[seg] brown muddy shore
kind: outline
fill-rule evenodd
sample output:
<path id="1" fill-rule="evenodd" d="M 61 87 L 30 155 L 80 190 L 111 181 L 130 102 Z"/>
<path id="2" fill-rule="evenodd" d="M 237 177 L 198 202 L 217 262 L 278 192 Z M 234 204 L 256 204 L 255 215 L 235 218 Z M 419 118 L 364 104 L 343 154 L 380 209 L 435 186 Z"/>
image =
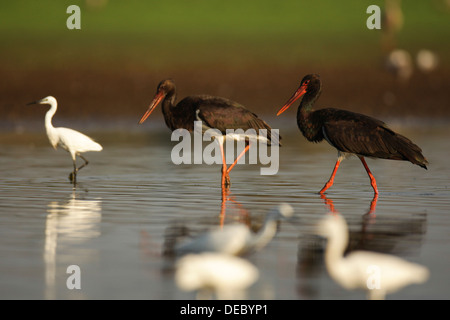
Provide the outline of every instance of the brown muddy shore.
<path id="1" fill-rule="evenodd" d="M 199 94 L 208 94 L 221 96 L 237 101 L 258 114 L 275 117 L 276 112 L 297 88 L 302 77 L 309 73 L 317 73 L 321 75 L 323 86 L 322 94 L 315 107 L 335 107 L 364 113 L 382 118 L 390 117 L 427 119 L 432 118 L 445 119 L 450 116 L 450 70 L 441 67 L 428 74 L 416 70 L 408 81 L 400 81 L 395 75 L 384 68 L 382 61 L 378 61 L 371 65 L 348 65 L 344 66 L 302 65 L 255 64 L 251 65 L 206 65 L 176 66 L 151 70 L 147 67 L 120 63 L 110 67 L 90 65 L 79 65 L 73 64 L 62 69 L 30 69 L 4 65 L 0 67 L 3 83 L 0 87 L 0 110 L 4 126 L 27 120 L 42 118 L 44 109 L 27 107 L 26 103 L 51 95 L 55 96 L 60 104 L 56 117 L 89 121 L 115 119 L 126 117 L 139 117 L 145 111 L 155 92 L 157 84 L 164 78 L 173 78 L 177 84 L 178 100 L 188 95 Z M 162 117 L 161 112 L 156 112 L 156 117 Z"/>

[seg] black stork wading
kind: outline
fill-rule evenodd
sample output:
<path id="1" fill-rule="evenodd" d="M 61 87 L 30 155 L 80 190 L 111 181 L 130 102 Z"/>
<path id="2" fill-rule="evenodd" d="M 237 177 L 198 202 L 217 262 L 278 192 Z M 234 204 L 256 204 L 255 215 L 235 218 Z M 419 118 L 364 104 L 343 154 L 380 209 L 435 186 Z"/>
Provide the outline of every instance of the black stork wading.
<path id="1" fill-rule="evenodd" d="M 172 131 L 179 129 L 185 129 L 191 132 L 194 130 L 194 121 L 202 121 L 202 133 L 209 129 L 218 129 L 222 135 L 214 137 L 219 144 L 222 158 L 222 187 L 228 188 L 230 184 L 229 174 L 232 169 L 240 158 L 249 150 L 251 144 L 248 136 L 235 134 L 233 135 L 226 135 L 226 129 L 242 129 L 244 133 L 249 129 L 255 129 L 256 133 L 261 129 L 267 129 L 267 136 L 259 135 L 255 139 L 261 139 L 270 146 L 273 142 L 279 144 L 280 137 L 272 133 L 271 127 L 254 113 L 250 111 L 243 106 L 235 102 L 225 98 L 206 95 L 195 95 L 187 97 L 175 104 L 176 98 L 176 87 L 174 81 L 169 78 L 160 82 L 157 88 L 156 94 L 148 109 L 138 123 L 141 124 L 145 121 L 160 102 L 162 101 L 162 110 L 166 124 Z M 223 145 L 226 138 L 231 138 L 237 140 L 246 139 L 246 146 L 231 166 L 227 167 L 224 152 Z"/>
<path id="2" fill-rule="evenodd" d="M 287 109 L 297 100 L 304 96 L 298 108 L 297 119 L 298 127 L 307 140 L 313 142 L 319 142 L 325 139 L 330 144 L 338 150 L 338 158 L 330 178 L 320 191 L 321 195 L 333 184 L 334 178 L 341 161 L 351 154 L 357 155 L 361 161 L 370 179 L 374 192 L 378 194 L 376 181 L 363 157 L 368 157 L 397 160 L 405 160 L 427 169 L 428 162 L 422 154 L 421 148 L 405 137 L 388 128 L 384 122 L 362 114 L 331 108 L 320 109 L 313 112 L 313 107 L 321 92 L 321 81 L 318 75 L 311 74 L 305 76 L 302 80 L 300 86 L 293 95 L 277 113 L 278 116 Z"/>

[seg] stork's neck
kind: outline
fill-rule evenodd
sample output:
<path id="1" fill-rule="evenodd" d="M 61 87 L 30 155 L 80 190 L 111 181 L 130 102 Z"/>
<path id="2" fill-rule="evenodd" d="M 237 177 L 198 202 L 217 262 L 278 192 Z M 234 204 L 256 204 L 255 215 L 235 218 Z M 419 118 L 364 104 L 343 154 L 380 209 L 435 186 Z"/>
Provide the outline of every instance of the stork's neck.
<path id="1" fill-rule="evenodd" d="M 298 109 L 297 115 L 297 119 L 303 118 L 307 118 L 309 115 L 313 110 L 314 105 L 316 101 L 320 95 L 321 91 L 320 89 L 316 90 L 312 90 L 307 92 L 303 97 Z"/>
<path id="2" fill-rule="evenodd" d="M 167 94 L 162 103 L 162 111 L 164 115 L 165 119 L 167 119 L 167 116 L 173 114 L 173 110 L 176 106 L 175 107 L 176 95 L 177 94 L 173 93 L 171 94 Z"/>
<path id="3" fill-rule="evenodd" d="M 297 123 L 300 130 L 305 137 L 310 141 L 314 141 L 316 142 L 321 140 L 317 136 L 320 129 L 314 122 L 311 115 L 313 114 L 313 106 L 319 95 L 319 94 L 312 95 L 310 92 L 307 92 L 303 98 L 298 109 L 297 114 Z"/>

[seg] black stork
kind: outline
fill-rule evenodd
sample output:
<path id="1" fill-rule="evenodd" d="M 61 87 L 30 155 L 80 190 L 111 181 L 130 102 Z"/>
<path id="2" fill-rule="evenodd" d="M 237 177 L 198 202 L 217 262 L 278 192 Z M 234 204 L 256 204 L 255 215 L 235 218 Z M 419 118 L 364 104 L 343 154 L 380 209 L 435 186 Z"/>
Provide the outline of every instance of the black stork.
<path id="1" fill-rule="evenodd" d="M 313 107 L 321 92 L 321 81 L 318 75 L 310 74 L 303 78 L 299 87 L 293 95 L 277 113 L 278 116 L 287 109 L 297 100 L 304 96 L 299 106 L 297 116 L 297 123 L 300 130 L 307 140 L 315 143 L 325 140 L 338 150 L 338 158 L 330 178 L 320 191 L 321 195 L 333 184 L 334 178 L 341 161 L 351 154 L 357 155 L 362 163 L 370 179 L 374 192 L 378 194 L 376 181 L 367 164 L 364 157 L 409 161 L 426 169 L 427 160 L 422 154 L 421 148 L 405 137 L 393 131 L 383 121 L 361 114 L 333 108 L 326 108 L 313 111 Z"/>
<path id="2" fill-rule="evenodd" d="M 258 134 L 257 139 L 261 139 L 269 145 L 272 143 L 279 143 L 280 137 L 272 133 L 271 128 L 265 121 L 261 120 L 258 116 L 241 105 L 225 98 L 207 95 L 195 95 L 186 97 L 180 101 L 175 106 L 176 96 L 176 87 L 174 81 L 170 79 L 166 79 L 159 83 L 154 97 L 147 110 L 138 123 L 141 124 L 145 121 L 160 102 L 162 101 L 162 110 L 166 124 L 172 131 L 178 129 L 185 129 L 191 132 L 194 130 L 194 121 L 202 121 L 202 133 L 209 129 L 218 129 L 223 135 L 215 138 L 219 144 L 222 157 L 222 187 L 229 187 L 230 183 L 229 173 L 236 164 L 239 159 L 249 150 L 251 144 L 248 138 L 244 135 L 226 135 L 226 129 L 234 129 L 232 130 L 242 129 L 244 133 L 249 129 L 254 129 L 258 133 L 260 129 L 267 129 L 267 137 Z M 227 168 L 223 147 L 225 138 L 232 138 L 236 140 L 242 139 L 246 139 L 246 146 L 236 159 L 232 165 Z"/>

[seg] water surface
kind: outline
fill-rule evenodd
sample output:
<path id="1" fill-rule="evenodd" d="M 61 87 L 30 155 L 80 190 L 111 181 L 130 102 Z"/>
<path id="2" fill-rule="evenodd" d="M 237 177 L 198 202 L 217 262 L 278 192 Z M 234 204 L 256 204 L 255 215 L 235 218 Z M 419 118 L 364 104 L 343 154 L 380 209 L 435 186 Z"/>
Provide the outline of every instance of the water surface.
<path id="1" fill-rule="evenodd" d="M 231 172 L 231 192 L 224 197 L 220 185 L 220 165 L 174 165 L 170 158 L 171 149 L 170 132 L 164 127 L 131 131 L 122 130 L 86 131 L 103 145 L 103 152 L 85 154 L 91 163 L 80 172 L 76 189 L 69 183 L 68 176 L 72 166 L 69 155 L 62 150 L 54 151 L 49 144 L 43 130 L 30 133 L 2 133 L 0 141 L 0 275 L 0 299 L 195 299 L 195 293 L 179 291 L 174 281 L 173 265 L 162 253 L 167 235 L 174 225 L 181 225 L 192 234 L 223 224 L 239 222 L 256 226 L 270 209 L 282 202 L 290 203 L 296 212 L 290 220 L 281 222 L 275 238 L 263 249 L 245 257 L 259 269 L 260 278 L 248 291 L 249 299 L 365 299 L 364 292 L 345 291 L 330 278 L 323 263 L 324 241 L 315 235 L 314 225 L 333 208 L 347 219 L 351 233 L 350 247 L 389 253 L 427 266 L 432 274 L 425 284 L 410 286 L 387 297 L 391 299 L 449 299 L 450 295 L 448 272 L 450 268 L 450 201 L 448 155 L 448 126 L 398 126 L 396 128 L 421 146 L 430 163 L 429 171 L 405 162 L 367 159 L 368 164 L 377 180 L 380 193 L 374 212 L 369 217 L 373 194 L 368 178 L 358 159 L 352 158 L 343 162 L 336 177 L 335 183 L 324 199 L 317 193 L 329 177 L 336 158 L 336 152 L 327 144 L 308 144 L 296 128 L 282 133 L 284 139 L 280 154 L 280 169 L 276 176 L 263 176 L 259 174 L 260 165 L 239 165 Z M 68 265 L 79 265 L 81 272 L 81 290 L 69 290 L 66 285 Z"/>

